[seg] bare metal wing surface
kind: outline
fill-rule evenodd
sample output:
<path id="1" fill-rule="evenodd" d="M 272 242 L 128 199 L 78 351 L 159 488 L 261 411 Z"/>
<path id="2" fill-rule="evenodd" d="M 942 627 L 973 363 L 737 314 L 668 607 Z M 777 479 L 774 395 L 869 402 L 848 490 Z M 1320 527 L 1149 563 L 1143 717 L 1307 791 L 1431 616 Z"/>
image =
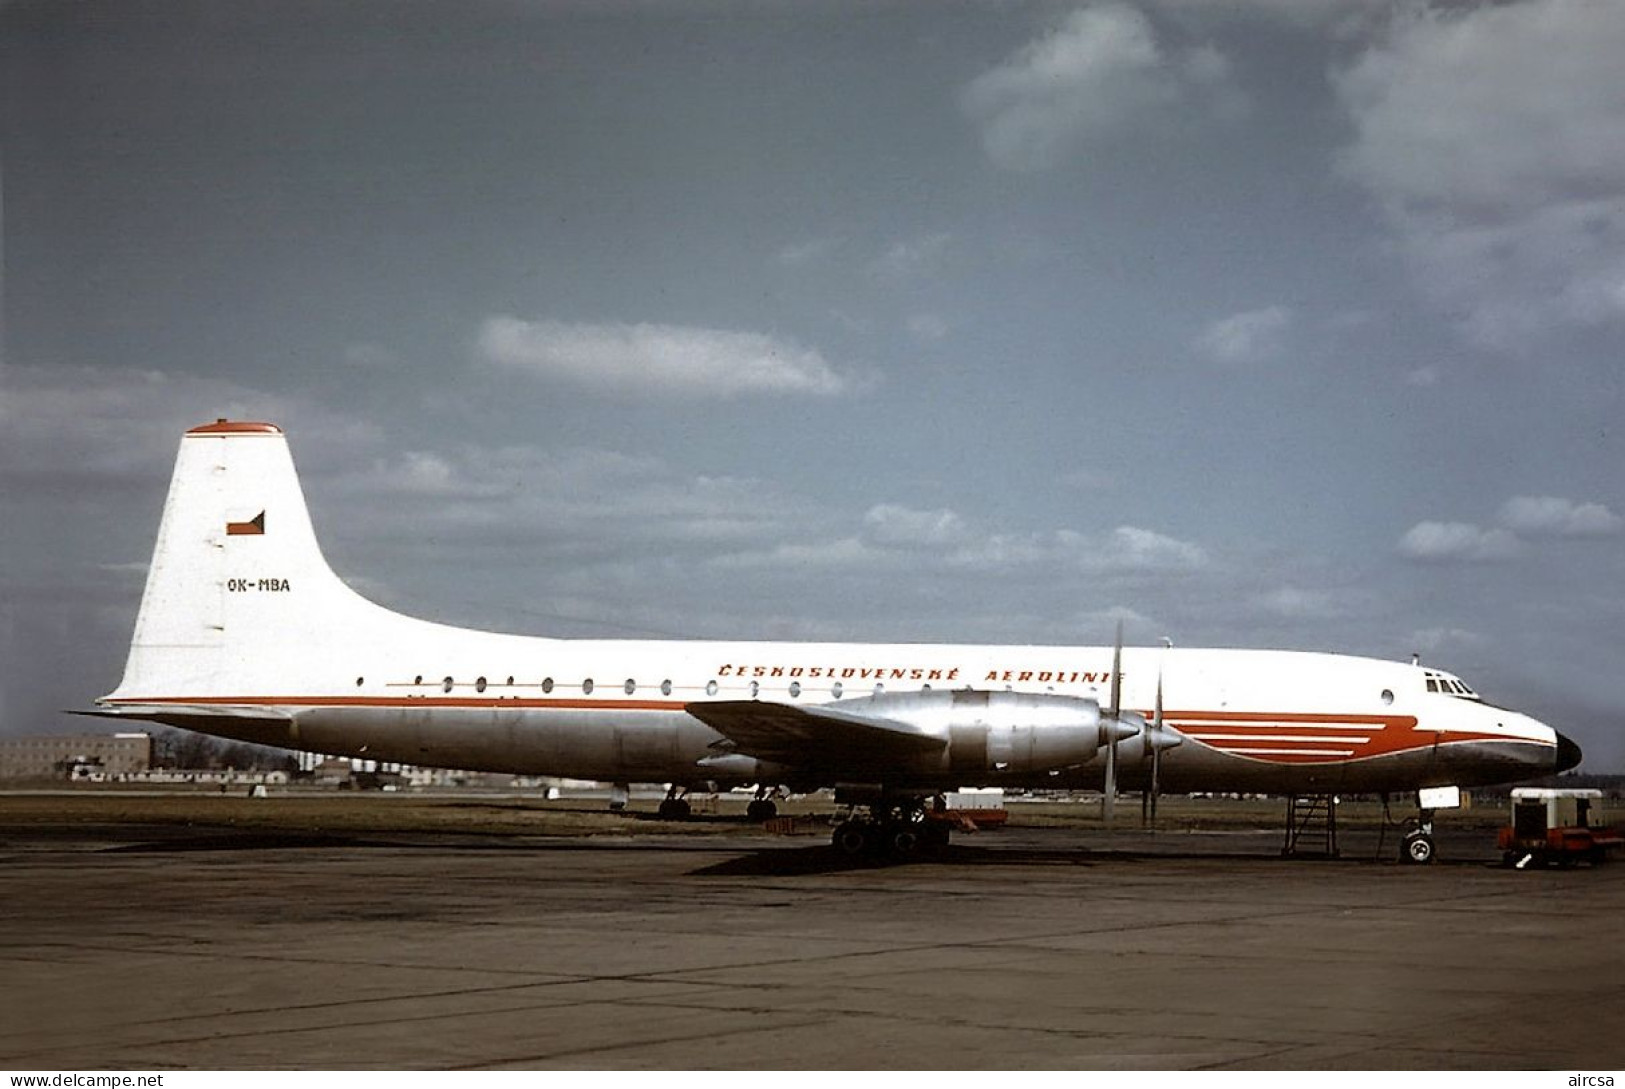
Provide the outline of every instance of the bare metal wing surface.
<path id="1" fill-rule="evenodd" d="M 862 768 L 881 766 L 941 752 L 949 744 L 945 737 L 935 736 L 907 722 L 825 706 L 798 707 L 759 699 L 688 703 L 684 710 L 720 733 L 734 750 L 755 758 L 793 766 Z"/>

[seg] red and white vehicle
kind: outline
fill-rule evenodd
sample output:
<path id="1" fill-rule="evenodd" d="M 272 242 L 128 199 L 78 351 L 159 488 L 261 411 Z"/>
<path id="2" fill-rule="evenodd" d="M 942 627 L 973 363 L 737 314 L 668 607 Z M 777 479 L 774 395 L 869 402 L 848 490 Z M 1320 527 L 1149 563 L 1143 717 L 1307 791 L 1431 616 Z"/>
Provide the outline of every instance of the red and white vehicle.
<path id="1" fill-rule="evenodd" d="M 1608 823 L 1602 807 L 1603 793 L 1597 789 L 1520 787 L 1511 791 L 1511 823 L 1499 831 L 1498 844 L 1502 851 L 1504 864 L 1517 868 L 1555 864 L 1566 867 L 1582 861 L 1597 865 L 1606 861 L 1610 852 L 1625 844 L 1625 837 Z"/>

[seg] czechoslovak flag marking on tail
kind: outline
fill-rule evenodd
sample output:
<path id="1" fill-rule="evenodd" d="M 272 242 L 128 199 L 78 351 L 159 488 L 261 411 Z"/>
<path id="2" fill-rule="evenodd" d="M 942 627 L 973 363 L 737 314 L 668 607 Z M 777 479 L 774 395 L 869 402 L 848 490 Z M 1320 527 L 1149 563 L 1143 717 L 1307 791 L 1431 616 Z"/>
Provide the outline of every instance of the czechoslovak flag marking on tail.
<path id="1" fill-rule="evenodd" d="M 263 535 L 265 531 L 265 513 L 263 509 L 258 515 L 247 521 L 236 522 L 228 521 L 226 527 L 227 536 L 252 535 Z"/>

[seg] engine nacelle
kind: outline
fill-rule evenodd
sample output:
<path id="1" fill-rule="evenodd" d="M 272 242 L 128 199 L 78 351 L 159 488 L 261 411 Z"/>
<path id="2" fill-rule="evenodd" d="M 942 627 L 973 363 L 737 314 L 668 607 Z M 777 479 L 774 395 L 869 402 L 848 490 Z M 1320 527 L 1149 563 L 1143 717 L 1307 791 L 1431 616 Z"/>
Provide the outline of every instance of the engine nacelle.
<path id="1" fill-rule="evenodd" d="M 1113 734 L 1123 739 L 1138 732 L 1135 726 L 1104 718 L 1097 701 L 1067 696 L 978 690 L 883 694 L 841 702 L 840 710 L 903 722 L 948 741 L 941 760 L 920 769 L 963 776 L 968 783 L 986 775 L 1032 773 L 1076 767 L 1096 759 Z"/>

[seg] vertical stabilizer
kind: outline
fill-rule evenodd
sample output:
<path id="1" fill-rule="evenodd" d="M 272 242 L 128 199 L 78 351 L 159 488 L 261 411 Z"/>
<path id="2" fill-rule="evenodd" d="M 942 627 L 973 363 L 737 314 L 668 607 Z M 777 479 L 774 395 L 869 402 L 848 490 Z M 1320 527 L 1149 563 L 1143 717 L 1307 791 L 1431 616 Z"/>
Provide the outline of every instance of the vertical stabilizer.
<path id="1" fill-rule="evenodd" d="M 348 589 L 329 568 L 320 551 L 283 431 L 273 424 L 222 420 L 190 430 L 183 436 L 166 502 L 122 684 L 113 697 L 147 699 L 231 693 L 247 683 L 263 683 L 283 665 L 303 661 L 333 645 L 347 623 L 354 625 L 383 612 Z"/>

